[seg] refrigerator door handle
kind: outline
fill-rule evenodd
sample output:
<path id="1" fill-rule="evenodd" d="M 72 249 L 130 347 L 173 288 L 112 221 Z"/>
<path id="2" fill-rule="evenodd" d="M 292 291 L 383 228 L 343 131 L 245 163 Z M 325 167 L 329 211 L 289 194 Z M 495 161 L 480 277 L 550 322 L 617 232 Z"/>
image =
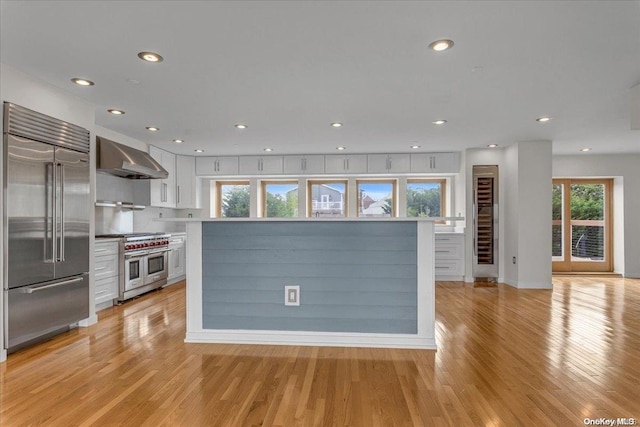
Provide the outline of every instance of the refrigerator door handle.
<path id="1" fill-rule="evenodd" d="M 43 286 L 33 287 L 29 286 L 21 289 L 20 292 L 25 293 L 31 294 L 35 292 L 41 291 L 58 287 L 64 286 L 82 281 L 85 279 L 81 276 L 70 279 L 58 282 L 49 284 Z"/>
<path id="2" fill-rule="evenodd" d="M 65 183 L 65 171 L 63 163 L 59 163 L 58 165 L 60 173 L 60 210 L 59 214 L 60 224 L 60 246 L 59 261 L 64 263 L 65 259 L 65 240 L 66 236 L 65 227 L 64 203 Z"/>
<path id="3" fill-rule="evenodd" d="M 46 208 L 44 238 L 43 243 L 44 249 L 43 254 L 45 263 L 55 263 L 55 166 L 53 162 L 47 162 L 45 166 L 46 167 L 45 180 L 45 204 Z"/>

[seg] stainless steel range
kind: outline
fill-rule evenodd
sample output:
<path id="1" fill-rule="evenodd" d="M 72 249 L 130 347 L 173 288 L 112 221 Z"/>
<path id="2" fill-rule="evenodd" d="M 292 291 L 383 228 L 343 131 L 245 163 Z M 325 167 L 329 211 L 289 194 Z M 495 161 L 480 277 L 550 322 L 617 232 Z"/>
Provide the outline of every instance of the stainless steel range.
<path id="1" fill-rule="evenodd" d="M 136 233 L 120 235 L 104 235 L 95 237 L 120 237 L 119 250 L 119 292 L 115 302 L 119 303 L 146 292 L 162 287 L 167 283 L 169 242 L 170 234 Z"/>

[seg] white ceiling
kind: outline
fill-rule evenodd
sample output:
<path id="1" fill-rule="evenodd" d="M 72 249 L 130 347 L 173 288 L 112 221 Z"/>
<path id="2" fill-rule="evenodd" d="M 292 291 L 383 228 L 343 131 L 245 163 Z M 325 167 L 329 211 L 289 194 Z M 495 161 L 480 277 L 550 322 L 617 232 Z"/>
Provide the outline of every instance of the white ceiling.
<path id="1" fill-rule="evenodd" d="M 96 124 L 180 154 L 193 154 L 196 148 L 206 149 L 205 154 L 261 154 L 264 147 L 272 147 L 275 153 L 335 153 L 337 146 L 347 146 L 347 152 L 410 152 L 410 145 L 421 144 L 421 151 L 454 151 L 495 143 L 505 146 L 517 141 L 552 140 L 554 154 L 578 154 L 581 147 L 593 148 L 592 153 L 640 153 L 640 130 L 630 129 L 630 88 L 640 83 L 640 1 L 505 1 L 487 2 L 315 1 L 197 2 L 179 1 L 1 1 L 1 62 L 36 76 L 96 104 Z M 456 43 L 450 51 L 437 53 L 426 49 L 429 42 L 448 37 Z M 161 64 L 146 63 L 136 57 L 139 51 L 156 51 L 166 58 Z M 72 77 L 85 77 L 97 83 L 93 87 L 81 88 L 69 82 Z M 121 118 L 106 113 L 108 107 L 127 111 Z M 536 123 L 537 116 L 550 115 L 554 119 L 546 124 Z M 431 121 L 442 118 L 449 122 L 438 128 Z M 237 122 L 250 126 L 244 132 L 233 128 Z M 161 128 L 156 134 L 144 130 L 149 125 Z M 170 142 L 175 137 L 186 140 L 181 146 Z M 336 121 L 345 123 L 341 129 L 329 126 Z"/>

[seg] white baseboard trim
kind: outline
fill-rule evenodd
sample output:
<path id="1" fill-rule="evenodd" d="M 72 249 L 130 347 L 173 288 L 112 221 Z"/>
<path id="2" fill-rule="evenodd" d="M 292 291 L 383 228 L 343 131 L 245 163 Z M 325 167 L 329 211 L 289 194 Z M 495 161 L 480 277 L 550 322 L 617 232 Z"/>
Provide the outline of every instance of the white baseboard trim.
<path id="1" fill-rule="evenodd" d="M 186 275 L 182 275 L 168 280 L 167 284 L 162 287 L 166 287 L 174 284 L 177 283 L 186 279 Z"/>
<path id="2" fill-rule="evenodd" d="M 350 347 L 393 348 L 421 349 L 436 350 L 435 338 L 419 337 L 415 335 L 405 334 L 384 334 L 350 333 L 305 332 L 275 331 L 222 330 L 206 330 L 198 332 L 188 332 L 185 339 L 186 343 L 215 343 L 238 344 L 267 345 L 321 346 Z"/>
<path id="3" fill-rule="evenodd" d="M 7 354 L 6 349 L 0 349 L 0 363 L 5 362 L 7 358 Z"/>
<path id="4" fill-rule="evenodd" d="M 512 287 L 517 288 L 518 288 L 518 283 L 519 282 L 508 279 L 504 279 L 502 282 Z"/>
<path id="5" fill-rule="evenodd" d="M 435 278 L 436 281 L 464 281 L 464 276 L 458 276 L 454 275 L 450 276 L 446 275 L 439 275 L 435 276 Z"/>
<path id="6" fill-rule="evenodd" d="M 98 322 L 98 318 L 97 315 L 94 314 L 94 315 L 82 320 L 78 322 L 78 326 L 81 327 L 87 327 L 95 324 Z"/>

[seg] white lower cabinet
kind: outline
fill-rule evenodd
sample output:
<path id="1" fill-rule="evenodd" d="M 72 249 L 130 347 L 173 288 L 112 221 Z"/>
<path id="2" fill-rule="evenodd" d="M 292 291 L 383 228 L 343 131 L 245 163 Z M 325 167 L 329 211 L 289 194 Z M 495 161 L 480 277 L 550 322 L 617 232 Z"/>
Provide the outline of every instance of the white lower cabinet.
<path id="1" fill-rule="evenodd" d="M 186 275 L 186 235 L 180 234 L 172 234 L 169 241 L 168 272 L 167 284 L 172 284 L 185 279 Z"/>
<path id="2" fill-rule="evenodd" d="M 447 281 L 464 281 L 465 269 L 464 240 L 464 234 L 460 233 L 435 233 L 435 276 L 436 280 Z"/>
<path id="3" fill-rule="evenodd" d="M 94 293 L 94 303 L 99 308 L 104 308 L 112 305 L 112 300 L 118 296 L 119 275 L 119 241 L 102 241 L 96 240 L 94 252 L 94 271 L 95 286 Z"/>

